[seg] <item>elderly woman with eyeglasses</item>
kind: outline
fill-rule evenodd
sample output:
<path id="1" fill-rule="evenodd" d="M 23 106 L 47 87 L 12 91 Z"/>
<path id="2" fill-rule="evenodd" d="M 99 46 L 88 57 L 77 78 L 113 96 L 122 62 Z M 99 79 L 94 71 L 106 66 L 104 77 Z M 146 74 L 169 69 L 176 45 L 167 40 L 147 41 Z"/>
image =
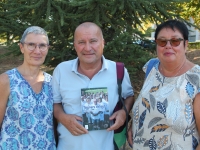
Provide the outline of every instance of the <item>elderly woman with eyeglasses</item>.
<path id="1" fill-rule="evenodd" d="M 9 70 L 4 73 L 0 75 L 0 142 L 0 150 L 21 150 L 46 149 L 52 150 L 56 149 L 53 128 L 53 107 L 52 88 L 50 83 L 52 78 L 50 75 L 40 70 L 40 66 L 44 63 L 49 47 L 49 42 L 47 34 L 45 30 L 37 26 L 31 26 L 25 30 L 20 41 L 19 45 L 21 52 L 24 56 L 24 60 L 22 64 L 16 68 Z"/>
<path id="2" fill-rule="evenodd" d="M 199 148 L 200 118 L 200 66 L 192 63 L 187 59 L 185 54 L 188 44 L 188 30 L 186 26 L 183 22 L 176 20 L 169 20 L 157 26 L 155 33 L 155 39 L 158 59 L 153 61 L 151 60 L 146 63 L 143 70 L 148 74 L 138 97 L 134 104 L 132 111 L 133 114 L 132 125 L 128 132 L 128 140 L 134 150 L 154 150 L 158 149 L 165 150 L 194 150 Z M 146 71 L 150 68 L 150 72 Z"/>

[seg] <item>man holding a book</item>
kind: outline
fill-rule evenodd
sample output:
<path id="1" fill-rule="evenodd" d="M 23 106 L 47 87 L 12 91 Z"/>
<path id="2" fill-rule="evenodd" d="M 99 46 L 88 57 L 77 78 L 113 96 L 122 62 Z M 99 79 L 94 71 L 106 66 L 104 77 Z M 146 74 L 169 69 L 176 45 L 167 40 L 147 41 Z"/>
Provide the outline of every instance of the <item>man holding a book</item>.
<path id="1" fill-rule="evenodd" d="M 102 31 L 95 23 L 90 22 L 86 22 L 79 25 L 76 29 L 74 35 L 74 47 L 78 57 L 75 59 L 60 63 L 54 70 L 52 84 L 53 88 L 54 108 L 54 115 L 58 122 L 57 130 L 59 134 L 58 146 L 57 150 L 63 150 L 67 149 L 72 150 L 114 150 L 113 138 L 114 136 L 114 131 L 124 124 L 126 117 L 126 113 L 124 109 L 122 109 L 114 113 L 112 113 L 118 101 L 118 91 L 116 67 L 116 62 L 107 59 L 103 56 L 104 42 Z M 105 94 L 108 98 L 106 103 L 109 110 L 108 112 L 110 116 L 109 119 L 110 123 L 107 129 L 103 128 L 102 130 L 87 130 L 88 126 L 83 126 L 82 111 L 82 107 L 81 98 L 82 94 L 89 95 L 94 99 L 98 93 Z M 123 81 L 122 84 L 122 96 L 125 100 L 125 106 L 129 113 L 133 105 L 134 101 L 133 95 L 134 95 L 127 69 L 125 68 Z M 114 119 L 116 123 L 112 123 Z"/>

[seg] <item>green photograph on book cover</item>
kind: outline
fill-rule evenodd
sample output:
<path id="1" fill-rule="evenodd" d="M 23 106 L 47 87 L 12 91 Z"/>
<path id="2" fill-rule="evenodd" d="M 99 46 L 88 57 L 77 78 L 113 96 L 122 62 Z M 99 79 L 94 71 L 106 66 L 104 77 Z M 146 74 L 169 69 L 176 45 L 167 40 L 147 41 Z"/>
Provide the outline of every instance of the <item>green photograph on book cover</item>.
<path id="1" fill-rule="evenodd" d="M 81 99 L 82 115 L 83 121 L 82 123 L 85 128 L 89 131 L 96 130 L 102 130 L 106 129 L 110 127 L 109 112 L 109 105 L 107 89 L 106 87 L 101 87 L 99 88 L 87 88 L 81 89 Z"/>

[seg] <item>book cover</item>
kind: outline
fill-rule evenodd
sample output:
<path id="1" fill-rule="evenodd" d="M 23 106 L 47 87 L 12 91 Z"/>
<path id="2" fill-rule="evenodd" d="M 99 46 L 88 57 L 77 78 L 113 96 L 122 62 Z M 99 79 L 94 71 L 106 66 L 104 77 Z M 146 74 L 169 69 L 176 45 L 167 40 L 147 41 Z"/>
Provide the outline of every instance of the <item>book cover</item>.
<path id="1" fill-rule="evenodd" d="M 106 87 L 102 87 L 100 88 L 87 88 L 81 89 L 81 99 L 82 115 L 83 121 L 82 123 L 85 128 L 89 131 L 96 130 L 102 130 L 106 129 L 110 127 L 109 112 L 109 105 L 107 89 Z"/>

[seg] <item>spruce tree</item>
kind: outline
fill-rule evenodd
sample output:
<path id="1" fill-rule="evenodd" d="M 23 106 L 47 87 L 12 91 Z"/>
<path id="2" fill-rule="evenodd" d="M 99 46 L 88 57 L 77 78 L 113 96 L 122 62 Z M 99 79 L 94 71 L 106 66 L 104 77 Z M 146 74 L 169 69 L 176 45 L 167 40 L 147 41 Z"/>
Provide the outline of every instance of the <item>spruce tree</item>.
<path id="1" fill-rule="evenodd" d="M 24 30 L 28 27 L 34 25 L 40 26 L 48 32 L 51 47 L 46 61 L 46 65 L 55 66 L 62 61 L 72 59 L 76 57 L 76 54 L 73 47 L 73 34 L 76 26 L 83 22 L 88 21 L 94 22 L 99 25 L 102 29 L 106 43 L 104 51 L 104 56 L 109 59 L 116 61 L 120 61 L 124 62 L 129 71 L 132 76 L 137 70 L 141 68 L 145 61 L 151 57 L 147 51 L 138 45 L 133 43 L 138 37 L 143 38 L 143 34 L 137 29 L 143 28 L 143 24 L 146 22 L 158 23 L 170 18 L 179 18 L 179 14 L 176 13 L 180 11 L 178 6 L 185 1 L 183 0 L 161 0 L 13 0 L 1 0 L 0 5 L 0 38 L 6 39 L 6 42 L 14 54 L 20 54 L 20 52 L 16 45 L 19 41 Z"/>

